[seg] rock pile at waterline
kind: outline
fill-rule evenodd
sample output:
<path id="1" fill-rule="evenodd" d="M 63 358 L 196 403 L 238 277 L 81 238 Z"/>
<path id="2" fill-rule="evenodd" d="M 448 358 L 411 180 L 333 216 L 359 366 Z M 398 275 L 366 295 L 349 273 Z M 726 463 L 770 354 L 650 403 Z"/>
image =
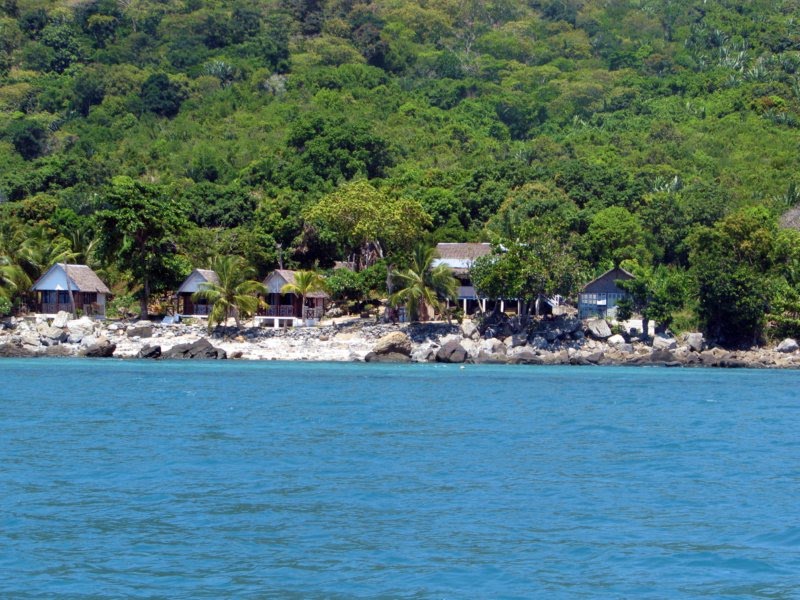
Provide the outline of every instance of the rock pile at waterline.
<path id="1" fill-rule="evenodd" d="M 717 367 L 800 368 L 800 345 L 793 339 L 784 340 L 775 347 L 733 351 L 709 346 L 700 333 L 688 333 L 681 336 L 656 335 L 643 342 L 635 333 L 615 330 L 604 320 L 586 321 L 565 317 L 538 320 L 494 315 L 481 324 L 466 319 L 461 325 L 442 323 L 386 324 L 357 319 L 314 327 L 283 329 L 247 327 L 240 330 L 219 328 L 210 335 L 202 321 L 164 324 L 149 321 L 109 322 L 94 321 L 86 317 L 74 320 L 64 313 L 49 321 L 34 317 L 6 319 L 0 323 L 0 357 L 102 357 L 159 359 L 207 359 L 234 358 L 261 360 L 481 363 L 491 364 L 574 365 L 706 366 Z"/>

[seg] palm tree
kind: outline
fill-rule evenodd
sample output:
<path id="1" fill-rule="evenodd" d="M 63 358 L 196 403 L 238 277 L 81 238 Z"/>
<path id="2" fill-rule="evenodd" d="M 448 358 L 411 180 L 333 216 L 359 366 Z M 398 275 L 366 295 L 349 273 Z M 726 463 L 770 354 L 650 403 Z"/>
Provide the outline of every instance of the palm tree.
<path id="1" fill-rule="evenodd" d="M 201 289 L 194 293 L 192 297 L 194 301 L 201 299 L 207 300 L 212 306 L 208 319 L 209 331 L 218 323 L 225 323 L 230 317 L 234 318 L 237 329 L 240 325 L 240 316 L 249 316 L 255 313 L 262 301 L 257 294 L 266 294 L 267 290 L 260 282 L 250 279 L 254 275 L 254 271 L 241 256 L 222 256 L 216 258 L 212 263 L 211 268 L 217 273 L 219 283 L 206 282 L 201 285 Z"/>
<path id="2" fill-rule="evenodd" d="M 458 281 L 446 265 L 432 266 L 435 255 L 435 248 L 419 244 L 414 249 L 411 267 L 404 271 L 399 271 L 393 274 L 402 288 L 390 296 L 390 302 L 393 307 L 405 302 L 411 321 L 417 321 L 420 313 L 424 307 L 429 306 L 438 312 L 442 313 L 442 303 L 440 298 L 455 298 L 457 294 Z"/>
<path id="3" fill-rule="evenodd" d="M 21 231 L 7 222 L 0 222 L 0 295 L 10 300 L 16 293 L 26 291 L 32 282 L 26 273 L 20 264 L 20 249 L 24 241 L 24 236 Z"/>
<path id="4" fill-rule="evenodd" d="M 307 295 L 311 293 L 325 290 L 325 279 L 318 273 L 314 271 L 301 271 L 295 272 L 293 283 L 286 283 L 281 289 L 281 294 L 293 293 L 301 296 L 302 317 L 305 318 L 305 303 Z"/>

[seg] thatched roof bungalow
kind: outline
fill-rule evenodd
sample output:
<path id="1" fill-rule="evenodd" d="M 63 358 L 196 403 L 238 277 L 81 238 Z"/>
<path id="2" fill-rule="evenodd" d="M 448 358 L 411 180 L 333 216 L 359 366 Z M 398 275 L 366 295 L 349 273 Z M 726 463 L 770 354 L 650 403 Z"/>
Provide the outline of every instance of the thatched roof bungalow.
<path id="1" fill-rule="evenodd" d="M 54 316 L 60 311 L 73 312 L 73 307 L 70 301 L 70 292 L 73 299 L 75 312 L 79 311 L 88 316 L 104 318 L 106 313 L 106 300 L 112 294 L 108 287 L 88 265 L 56 263 L 35 282 L 31 289 L 35 294 L 34 311 L 45 316 Z"/>

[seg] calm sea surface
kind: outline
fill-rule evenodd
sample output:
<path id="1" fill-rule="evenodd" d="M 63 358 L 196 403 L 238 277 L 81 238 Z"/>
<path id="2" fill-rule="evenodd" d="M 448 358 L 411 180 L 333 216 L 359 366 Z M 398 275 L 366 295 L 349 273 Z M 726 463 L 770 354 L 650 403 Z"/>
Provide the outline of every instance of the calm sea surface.
<path id="1" fill-rule="evenodd" d="M 193 598 L 633 598 L 799 598 L 800 588 L 800 372 L 595 368 L 206 362 L 202 363 L 69 360 L 0 360 L 0 598 L 80 597 Z"/>

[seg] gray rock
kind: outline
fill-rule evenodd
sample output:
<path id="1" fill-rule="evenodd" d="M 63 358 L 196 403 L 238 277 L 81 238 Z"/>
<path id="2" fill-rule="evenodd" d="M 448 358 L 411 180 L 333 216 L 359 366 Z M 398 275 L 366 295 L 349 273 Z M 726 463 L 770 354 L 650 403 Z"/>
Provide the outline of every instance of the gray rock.
<path id="1" fill-rule="evenodd" d="M 57 345 L 46 348 L 44 355 L 48 357 L 69 357 L 74 356 L 75 353 L 73 349 L 68 346 L 64 345 Z"/>
<path id="2" fill-rule="evenodd" d="M 573 353 L 568 360 L 571 365 L 597 365 L 603 358 L 605 354 L 601 351 L 589 352 L 583 351 Z"/>
<path id="3" fill-rule="evenodd" d="M 616 334 L 608 338 L 607 343 L 612 346 L 618 347 L 626 343 L 625 339 L 622 335 Z"/>
<path id="4" fill-rule="evenodd" d="M 0 344 L 0 357 L 7 358 L 28 358 L 37 356 L 37 353 L 25 348 L 8 343 Z"/>
<path id="5" fill-rule="evenodd" d="M 412 348 L 412 343 L 409 337 L 404 332 L 395 331 L 380 338 L 373 349 L 373 353 L 378 355 L 393 354 L 400 354 L 410 358 Z"/>
<path id="6" fill-rule="evenodd" d="M 632 344 L 628 343 L 623 343 L 615 346 L 615 349 L 619 352 L 625 354 L 630 354 L 634 352 L 634 348 Z"/>
<path id="7" fill-rule="evenodd" d="M 507 348 L 505 344 L 501 341 L 496 339 L 488 339 L 482 341 L 479 346 L 480 352 L 483 352 L 487 354 L 501 354 L 505 355 L 507 352 Z"/>
<path id="8" fill-rule="evenodd" d="M 89 317 L 85 316 L 78 319 L 68 321 L 66 326 L 70 333 L 80 333 L 84 335 L 90 334 L 94 331 L 96 323 Z"/>
<path id="9" fill-rule="evenodd" d="M 413 350 L 411 356 L 412 361 L 420 363 L 431 362 L 435 360 L 436 351 L 435 348 L 429 345 L 421 346 Z"/>
<path id="10" fill-rule="evenodd" d="M 535 349 L 542 350 L 546 349 L 550 346 L 548 342 L 544 337 L 538 336 L 534 336 L 529 342 L 530 346 Z"/>
<path id="11" fill-rule="evenodd" d="M 776 351 L 783 353 L 792 353 L 797 351 L 800 347 L 797 341 L 791 338 L 786 338 L 777 346 Z"/>
<path id="12" fill-rule="evenodd" d="M 114 352 L 116 349 L 116 345 L 110 342 L 104 338 L 100 338 L 98 342 L 90 346 L 82 348 L 79 352 L 79 356 L 98 358 L 103 358 L 112 357 Z"/>
<path id="13" fill-rule="evenodd" d="M 693 332 L 685 334 L 685 342 L 693 351 L 698 352 L 702 352 L 705 342 L 704 338 L 702 333 L 698 332 Z"/>
<path id="14" fill-rule="evenodd" d="M 463 338 L 474 339 L 480 339 L 480 333 L 476 325 L 472 320 L 464 319 L 461 325 L 461 330 Z"/>
<path id="15" fill-rule="evenodd" d="M 126 332 L 127 337 L 132 338 L 136 337 L 141 338 L 147 338 L 152 337 L 153 333 L 153 327 L 152 323 L 144 322 L 148 324 L 141 325 L 137 324 L 127 329 Z"/>
<path id="16" fill-rule="evenodd" d="M 38 334 L 30 332 L 32 333 L 26 333 L 20 336 L 20 342 L 22 345 L 36 347 L 40 346 L 40 338 Z"/>
<path id="17" fill-rule="evenodd" d="M 650 354 L 648 358 L 650 363 L 664 363 L 664 364 L 677 362 L 676 356 L 669 350 L 665 349 L 658 349 L 660 350 L 655 350 Z"/>
<path id="18" fill-rule="evenodd" d="M 652 342 L 652 346 L 654 350 L 669 350 L 669 351 L 677 349 L 677 341 L 673 337 L 662 334 L 658 334 L 653 337 Z"/>
<path id="19" fill-rule="evenodd" d="M 593 338 L 603 340 L 611 337 L 612 333 L 609 325 L 605 319 L 590 319 L 586 325 L 588 334 Z"/>
<path id="20" fill-rule="evenodd" d="M 46 345 L 54 345 L 66 341 L 68 337 L 67 332 L 63 329 L 50 326 L 52 327 L 42 327 L 39 331 L 42 341 Z"/>
<path id="21" fill-rule="evenodd" d="M 505 364 L 509 362 L 508 358 L 505 354 L 495 353 L 491 353 L 481 350 L 475 360 L 476 363 L 485 364 Z"/>
<path id="22" fill-rule="evenodd" d="M 436 353 L 436 361 L 444 363 L 464 363 L 469 357 L 467 352 L 456 340 L 451 340 L 443 345 Z"/>
<path id="23" fill-rule="evenodd" d="M 540 365 L 545 364 L 545 361 L 542 357 L 538 356 L 529 350 L 524 350 L 513 355 L 508 359 L 511 364 Z"/>
<path id="24" fill-rule="evenodd" d="M 137 358 L 148 359 L 155 359 L 160 357 L 162 353 L 161 345 L 149 345 L 149 344 L 142 347 L 139 351 L 136 356 Z"/>
<path id="25" fill-rule="evenodd" d="M 514 348 L 521 347 L 526 345 L 528 341 L 526 335 L 522 334 L 515 334 L 510 337 L 510 343 L 506 342 L 506 346 Z"/>
<path id="26" fill-rule="evenodd" d="M 202 338 L 192 343 L 179 344 L 162 353 L 162 358 L 169 359 L 227 359 L 227 354 L 223 349 L 215 348 L 206 338 Z"/>
<path id="27" fill-rule="evenodd" d="M 387 352 L 379 354 L 375 352 L 370 352 L 364 358 L 365 362 L 372 363 L 407 363 L 412 361 L 409 355 L 393 352 Z"/>
<path id="28" fill-rule="evenodd" d="M 71 318 L 71 313 L 64 311 L 59 311 L 53 319 L 52 324 L 51 322 L 52 327 L 63 328 L 67 326 L 67 324 Z"/>

